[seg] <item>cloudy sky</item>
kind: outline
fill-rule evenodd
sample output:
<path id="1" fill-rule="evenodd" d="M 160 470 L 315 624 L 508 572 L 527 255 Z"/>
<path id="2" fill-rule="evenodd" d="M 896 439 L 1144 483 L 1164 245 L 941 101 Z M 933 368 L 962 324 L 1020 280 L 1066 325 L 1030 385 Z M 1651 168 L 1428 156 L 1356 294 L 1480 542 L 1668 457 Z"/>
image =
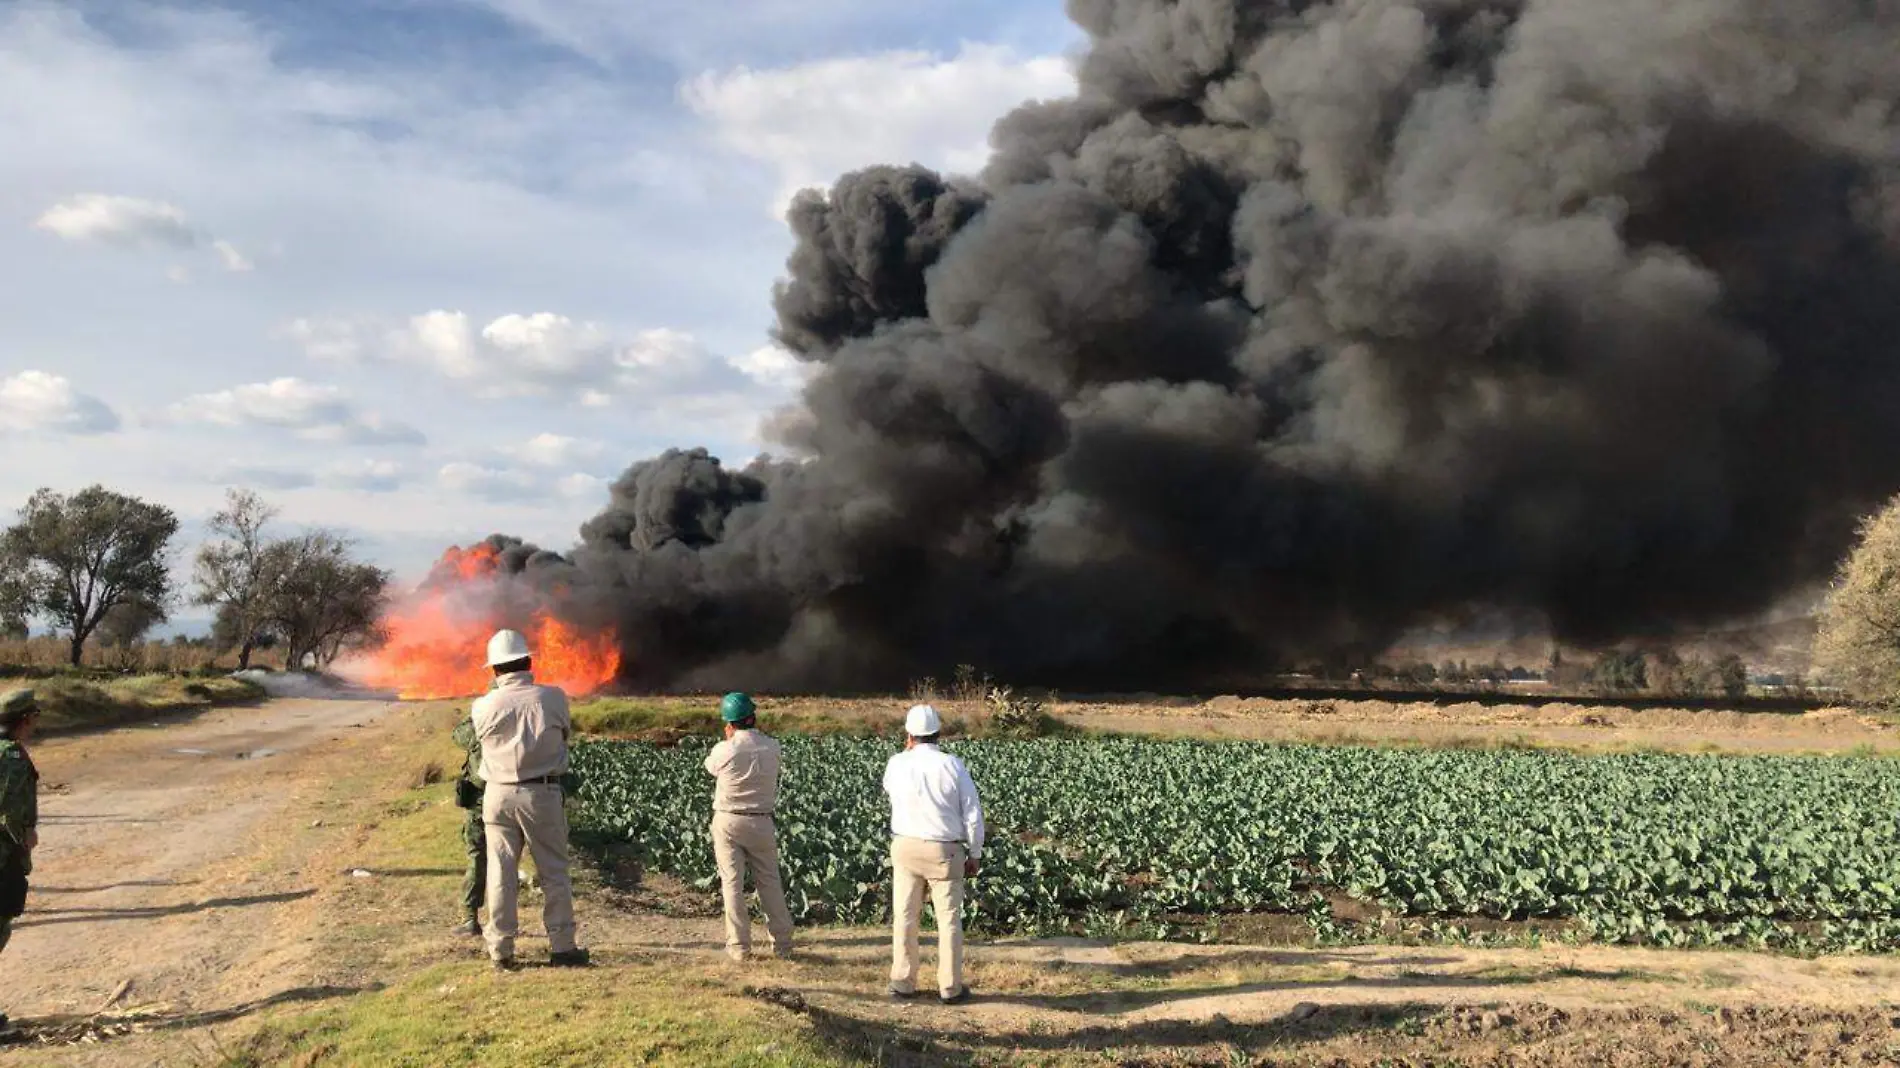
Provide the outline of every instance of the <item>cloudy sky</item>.
<path id="1" fill-rule="evenodd" d="M 192 532 L 232 485 L 251 486 L 282 506 L 287 523 L 346 527 L 384 564 L 412 576 L 444 545 L 504 530 L 564 548 L 625 464 L 671 445 L 706 445 L 735 463 L 761 451 L 757 423 L 796 389 L 796 368 L 769 345 L 770 289 L 790 247 L 781 212 L 792 192 L 869 162 L 913 162 L 966 173 L 982 165 L 989 122 L 1022 99 L 1066 95 L 1077 34 L 1055 0 L 239 0 L 223 3 L 13 0 L 0 6 L 0 501 L 2 519 L 39 485 L 69 491 L 97 481 L 171 505 Z"/>

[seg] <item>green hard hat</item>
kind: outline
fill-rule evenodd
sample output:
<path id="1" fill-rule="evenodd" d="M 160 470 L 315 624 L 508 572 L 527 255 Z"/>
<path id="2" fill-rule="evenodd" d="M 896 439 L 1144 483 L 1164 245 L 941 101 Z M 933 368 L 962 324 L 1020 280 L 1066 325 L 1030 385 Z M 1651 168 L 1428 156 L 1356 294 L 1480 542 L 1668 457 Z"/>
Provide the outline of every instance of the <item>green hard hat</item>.
<path id="1" fill-rule="evenodd" d="M 10 721 L 23 718 L 27 713 L 37 711 L 36 692 L 30 688 L 24 688 L 0 695 L 0 720 Z"/>
<path id="2" fill-rule="evenodd" d="M 755 711 L 754 701 L 746 694 L 741 692 L 734 692 L 726 695 L 721 702 L 721 717 L 724 722 L 736 723 L 754 715 Z"/>

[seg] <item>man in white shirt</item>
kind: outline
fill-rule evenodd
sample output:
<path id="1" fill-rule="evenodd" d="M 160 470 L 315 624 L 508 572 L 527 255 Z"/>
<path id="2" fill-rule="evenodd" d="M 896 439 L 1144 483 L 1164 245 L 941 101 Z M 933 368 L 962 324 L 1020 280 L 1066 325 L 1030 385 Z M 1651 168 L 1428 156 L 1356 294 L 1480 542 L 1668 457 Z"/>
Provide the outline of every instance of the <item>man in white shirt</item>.
<path id="1" fill-rule="evenodd" d="M 716 862 L 721 879 L 726 930 L 726 953 L 735 962 L 744 960 L 750 949 L 750 920 L 745 901 L 745 875 L 749 868 L 764 913 L 774 956 L 785 957 L 791 954 L 792 921 L 782 891 L 774 817 L 781 765 L 781 744 L 757 728 L 755 704 L 746 693 L 728 693 L 720 706 L 726 739 L 714 746 L 704 762 L 704 770 L 716 780 L 711 832 Z"/>
<path id="2" fill-rule="evenodd" d="M 919 966 L 919 932 L 923 894 L 928 886 L 939 935 L 939 995 L 945 1005 L 966 1001 L 969 992 L 963 981 L 963 939 L 961 919 L 965 880 L 975 875 L 986 835 L 979 796 L 964 761 L 938 748 L 941 720 L 932 706 L 912 706 L 906 717 L 906 751 L 889 759 L 882 783 L 891 803 L 893 890 L 894 894 L 893 963 L 889 993 L 897 999 L 914 997 Z"/>
<path id="3" fill-rule="evenodd" d="M 532 854 L 544 893 L 543 916 L 554 966 L 585 966 L 590 956 L 576 945 L 569 865 L 568 832 L 561 781 L 568 770 L 568 745 L 571 723 L 567 697 L 560 688 L 535 684 L 527 640 L 518 631 L 498 631 L 488 643 L 488 663 L 497 678 L 492 690 L 471 704 L 471 720 L 482 751 L 480 774 L 485 782 L 482 812 L 486 835 L 488 924 L 485 933 L 490 958 L 499 970 L 516 969 L 518 869 L 524 845 Z"/>

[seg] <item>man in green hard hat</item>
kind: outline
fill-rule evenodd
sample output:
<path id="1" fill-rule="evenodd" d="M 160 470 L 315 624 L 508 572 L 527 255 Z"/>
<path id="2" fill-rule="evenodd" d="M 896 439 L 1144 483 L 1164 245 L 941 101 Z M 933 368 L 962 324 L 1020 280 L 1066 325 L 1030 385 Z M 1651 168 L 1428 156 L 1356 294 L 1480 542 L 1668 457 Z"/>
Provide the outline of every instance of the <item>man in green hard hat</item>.
<path id="1" fill-rule="evenodd" d="M 716 780 L 711 835 L 723 893 L 727 956 L 742 962 L 750 949 L 750 920 L 746 904 L 744 877 L 749 869 L 760 900 L 774 956 L 785 957 L 791 953 L 792 920 L 785 903 L 779 869 L 774 812 L 776 806 L 781 760 L 780 744 L 757 728 L 755 704 L 747 694 L 734 692 L 725 696 L 720 709 L 726 738 L 712 749 L 704 763 L 705 770 Z"/>
<path id="2" fill-rule="evenodd" d="M 0 696 L 0 952 L 10 940 L 12 921 L 24 912 L 33 853 L 37 845 L 38 808 L 37 801 L 39 775 L 25 747 L 30 742 L 37 724 L 39 711 L 34 690 L 23 688 Z M 10 1025 L 4 1014 L 0 1014 L 0 1032 Z"/>

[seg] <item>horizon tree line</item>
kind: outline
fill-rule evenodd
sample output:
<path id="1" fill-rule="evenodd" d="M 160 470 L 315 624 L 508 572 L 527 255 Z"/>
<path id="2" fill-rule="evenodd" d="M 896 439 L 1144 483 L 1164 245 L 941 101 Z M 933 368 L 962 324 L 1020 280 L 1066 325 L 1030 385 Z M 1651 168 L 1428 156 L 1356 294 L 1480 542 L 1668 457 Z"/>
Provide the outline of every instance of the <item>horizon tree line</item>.
<path id="1" fill-rule="evenodd" d="M 179 521 L 172 509 L 95 484 L 67 495 L 42 487 L 27 500 L 13 525 L 0 534 L 0 635 L 25 636 L 33 619 L 48 623 L 67 640 L 71 664 L 81 666 L 89 641 L 129 646 L 167 619 L 180 601 L 214 609 L 213 636 L 238 653 L 239 670 L 247 668 L 256 649 L 281 646 L 289 668 L 326 667 L 344 652 L 380 640 L 379 621 L 390 592 L 392 573 L 356 558 L 356 542 L 339 531 L 318 527 L 277 537 L 267 529 L 280 511 L 249 489 L 228 489 L 225 504 L 207 523 L 212 536 L 195 552 L 189 589 L 179 589 L 172 570 Z"/>

